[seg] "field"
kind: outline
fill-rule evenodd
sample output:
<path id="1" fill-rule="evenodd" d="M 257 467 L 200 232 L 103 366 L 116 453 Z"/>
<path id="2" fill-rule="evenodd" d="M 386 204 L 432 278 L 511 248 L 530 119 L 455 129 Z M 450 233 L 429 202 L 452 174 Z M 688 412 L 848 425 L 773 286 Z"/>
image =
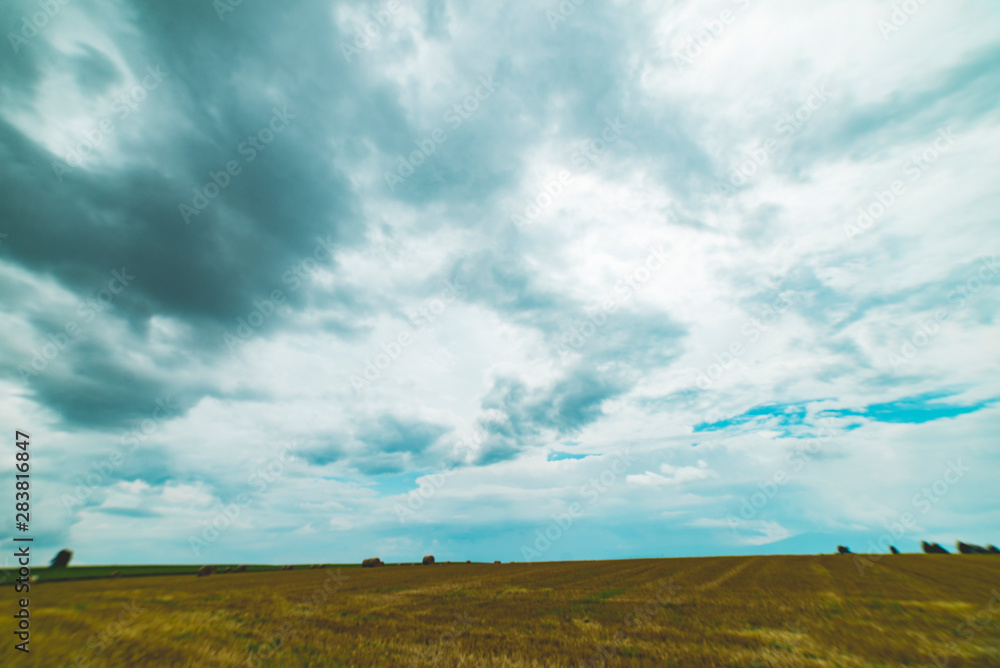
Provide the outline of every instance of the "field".
<path id="1" fill-rule="evenodd" d="M 524 564 L 452 564 L 304 569 L 287 572 L 263 571 L 202 577 L 182 575 L 88 579 L 34 584 L 31 591 L 32 634 L 30 659 L 5 646 L 2 665 L 59 666 L 245 666 L 500 666 L 512 668 L 554 666 L 870 666 L 907 665 L 1000 666 L 1000 557 L 971 555 L 887 555 L 860 575 L 851 556 L 732 557 Z M 0 587 L 4 611 L 15 610 L 13 587 Z"/>
<path id="2" fill-rule="evenodd" d="M 122 578 L 139 577 L 158 575 L 195 575 L 201 566 L 194 565 L 155 565 L 127 566 L 113 565 L 111 566 L 72 566 L 64 568 L 32 568 L 32 573 L 39 583 L 54 582 L 100 578 L 107 578 L 116 572 L 120 572 Z M 279 566 L 263 565 L 247 565 L 248 572 L 268 572 L 281 570 Z M 9 583 L 16 577 L 13 570 L 6 576 L 5 583 Z M 219 564 L 220 569 L 227 567 L 235 569 L 238 564 Z M 296 566 L 297 569 L 309 568 L 306 566 Z"/>

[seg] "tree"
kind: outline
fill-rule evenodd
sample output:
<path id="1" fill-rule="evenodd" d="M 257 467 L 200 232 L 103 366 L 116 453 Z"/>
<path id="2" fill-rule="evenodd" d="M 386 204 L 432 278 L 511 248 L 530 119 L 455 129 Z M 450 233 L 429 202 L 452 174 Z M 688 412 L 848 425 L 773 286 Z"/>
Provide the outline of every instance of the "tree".
<path id="1" fill-rule="evenodd" d="M 61 549 L 52 560 L 50 564 L 51 568 L 62 568 L 67 567 L 72 557 L 73 552 L 67 549 Z"/>

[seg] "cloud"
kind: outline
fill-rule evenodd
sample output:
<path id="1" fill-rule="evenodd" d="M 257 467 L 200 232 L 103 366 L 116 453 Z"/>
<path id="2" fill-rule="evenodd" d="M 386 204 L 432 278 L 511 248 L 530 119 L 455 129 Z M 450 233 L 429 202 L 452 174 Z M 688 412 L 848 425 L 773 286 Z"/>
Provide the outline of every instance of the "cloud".
<path id="1" fill-rule="evenodd" d="M 757 546 L 770 544 L 787 539 L 793 535 L 787 529 L 776 522 L 770 521 L 756 520 L 742 523 L 740 527 L 742 532 L 737 539 L 740 544 Z M 689 522 L 686 526 L 711 529 L 720 528 L 732 528 L 727 521 L 709 518 L 703 518 Z"/>
<path id="2" fill-rule="evenodd" d="M 995 350 L 1000 297 L 996 239 L 999 45 L 992 11 L 976 2 L 929 3 L 888 37 L 878 29 L 888 10 L 874 0 L 849 0 L 839 8 L 779 1 L 748 7 L 705 45 L 695 41 L 712 13 L 696 2 L 584 4 L 554 28 L 538 6 L 405 2 L 371 42 L 344 56 L 375 5 L 308 1 L 289 6 L 240 4 L 220 18 L 213 6 L 135 1 L 67 6 L 0 62 L 0 418 L 43 434 L 57 466 L 38 472 L 52 491 L 36 541 L 44 549 L 73 545 L 81 561 L 187 559 L 189 537 L 242 492 L 256 494 L 239 525 L 211 547 L 215 562 L 250 552 L 278 562 L 339 547 L 338 558 L 405 555 L 452 550 L 453 558 L 519 559 L 517 546 L 599 478 L 616 451 L 635 460 L 601 495 L 551 558 L 746 552 L 772 545 L 810 551 L 837 531 L 875 530 L 959 456 L 975 467 L 921 523 L 930 538 L 997 525 L 990 494 L 999 396 Z M 770 484 L 777 490 L 736 535 L 719 525 Z M 394 504 L 440 479 L 411 525 L 400 526 Z M 14 27 L 37 6 L 16 0 L 1 12 Z M 123 554 L 110 548 L 120 534 L 138 538 Z M 674 55 L 696 43 L 700 54 L 679 65 Z M 294 555 L 281 538 L 297 531 Z"/>
<path id="3" fill-rule="evenodd" d="M 718 474 L 709 468 L 708 464 L 703 460 L 699 460 L 696 466 L 675 467 L 668 464 L 661 464 L 660 471 L 661 475 L 650 471 L 640 474 L 627 476 L 626 480 L 629 484 L 645 486 L 675 486 L 710 478 L 718 478 Z"/>

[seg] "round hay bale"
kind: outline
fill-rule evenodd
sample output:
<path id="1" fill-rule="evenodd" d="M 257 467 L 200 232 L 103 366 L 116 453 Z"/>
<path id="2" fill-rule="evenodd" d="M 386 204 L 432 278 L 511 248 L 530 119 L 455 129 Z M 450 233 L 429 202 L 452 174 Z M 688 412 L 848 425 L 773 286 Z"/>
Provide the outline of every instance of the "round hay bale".
<path id="1" fill-rule="evenodd" d="M 120 578 L 122 576 L 122 572 L 120 571 L 113 571 L 109 576 L 109 578 L 114 579 Z"/>
<path id="2" fill-rule="evenodd" d="M 973 544 L 967 544 L 958 540 L 956 544 L 959 552 L 963 554 L 988 554 L 989 552 L 988 548 Z"/>
<path id="3" fill-rule="evenodd" d="M 949 552 L 938 543 L 929 543 L 926 541 L 922 541 L 922 548 L 924 553 L 933 554 L 949 554 Z"/>
<path id="4" fill-rule="evenodd" d="M 369 558 L 362 561 L 362 567 L 376 567 L 386 565 L 380 560 L 382 559 L 375 557 L 377 558 Z"/>
<path id="5" fill-rule="evenodd" d="M 217 569 L 215 565 L 206 565 L 197 570 L 197 576 L 200 577 L 207 576 L 216 573 Z"/>
<path id="6" fill-rule="evenodd" d="M 247 566 L 245 565 L 238 565 L 235 570 L 236 573 L 242 573 L 247 571 Z"/>
<path id="7" fill-rule="evenodd" d="M 497 560 L 493 562 L 495 563 L 493 564 L 499 564 L 503 563 L 499 560 Z"/>
<path id="8" fill-rule="evenodd" d="M 426 555 L 428 556 L 424 556 L 422 561 L 422 565 L 432 565 L 435 563 L 435 559 L 433 555 Z"/>

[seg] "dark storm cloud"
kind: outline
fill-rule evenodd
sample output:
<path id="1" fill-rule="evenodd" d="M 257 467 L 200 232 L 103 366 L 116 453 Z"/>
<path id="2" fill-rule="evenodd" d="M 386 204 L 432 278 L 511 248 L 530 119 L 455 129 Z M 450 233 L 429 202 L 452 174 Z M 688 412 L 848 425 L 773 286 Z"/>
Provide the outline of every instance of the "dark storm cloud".
<path id="1" fill-rule="evenodd" d="M 489 413 L 479 421 L 486 437 L 477 455 L 477 462 L 483 465 L 515 457 L 524 450 L 539 444 L 542 436 L 547 432 L 553 432 L 558 436 L 573 435 L 604 416 L 603 403 L 627 393 L 639 379 L 634 368 L 623 359 L 615 363 L 598 366 L 584 362 L 568 369 L 551 385 L 541 388 L 530 388 L 522 379 L 507 377 L 497 378 L 481 401 L 481 408 Z M 651 340 L 642 340 L 641 345 L 657 345 Z"/>
<path id="2" fill-rule="evenodd" d="M 503 246 L 496 244 L 492 250 L 484 250 L 469 254 L 457 260 L 452 272 L 465 288 L 467 300 L 473 303 L 480 303 L 529 326 L 547 328 L 556 328 L 561 317 L 576 305 L 565 296 L 536 286 L 538 275 L 519 254 L 516 246 Z"/>
<path id="3" fill-rule="evenodd" d="M 446 427 L 428 422 L 405 419 L 390 415 L 384 415 L 376 420 L 363 423 L 356 433 L 356 438 L 369 446 L 370 449 L 388 453 L 410 452 L 421 453 L 435 443 L 438 439 L 450 430 Z"/>
<path id="4" fill-rule="evenodd" d="M 88 345 L 80 341 L 72 356 L 67 355 L 66 364 L 56 365 L 32 378 L 30 385 L 37 399 L 60 414 L 71 423 L 83 426 L 123 427 L 130 421 L 144 417 L 155 409 L 157 399 L 173 395 L 178 402 L 176 416 L 183 415 L 202 395 L 197 389 L 184 387 L 182 393 L 166 378 L 149 377 L 130 380 L 126 367 L 120 364 L 118 355 L 99 345 Z"/>
<path id="5" fill-rule="evenodd" d="M 427 461 L 430 452 L 443 436 L 451 431 L 450 427 L 423 420 L 386 413 L 375 418 L 360 419 L 354 427 L 352 435 L 340 434 L 330 434 L 315 436 L 295 453 L 311 465 L 322 466 L 341 461 L 345 462 L 364 475 L 375 475 L 398 472 L 419 464 L 434 464 Z"/>
<path id="6" fill-rule="evenodd" d="M 52 164 L 67 157 L 50 152 L 1 119 L 0 216 L 9 221 L 12 260 L 31 270 L 52 276 L 70 292 L 83 295 L 95 289 L 112 268 L 128 267 L 137 280 L 114 307 L 140 334 L 150 318 L 160 313 L 189 322 L 198 335 L 187 342 L 192 349 L 217 354 L 225 333 L 275 289 L 284 288 L 292 308 L 303 309 L 317 304 L 351 313 L 325 316 L 328 330 L 346 337 L 358 335 L 357 323 L 371 308 L 362 294 L 340 290 L 314 299 L 307 290 L 289 292 L 288 271 L 313 253 L 318 239 L 335 249 L 363 241 L 366 222 L 358 214 L 357 198 L 335 161 L 364 158 L 372 145 L 389 157 L 403 152 L 429 128 L 411 126 L 392 86 L 369 83 L 363 68 L 345 62 L 331 33 L 330 7 L 322 2 L 289 7 L 243 5 L 220 21 L 209 4 L 169 6 L 154 2 L 134 2 L 105 17 L 109 26 L 133 24 L 134 36 L 122 31 L 116 44 L 131 71 L 121 71 L 107 55 L 84 43 L 71 53 L 60 52 L 42 34 L 4 70 L 27 103 L 46 73 L 63 68 L 74 72 L 78 94 L 108 108 L 109 86 L 130 76 L 141 80 L 154 70 L 156 83 L 124 118 L 114 119 L 115 150 L 127 157 L 125 166 L 95 158 L 78 167 L 63 163 L 57 175 Z M 523 51 L 524 61 L 499 56 L 488 72 L 467 72 L 470 91 L 481 76 L 497 78 L 499 90 L 459 129 L 431 163 L 412 178 L 400 196 L 418 200 L 489 200 L 520 167 L 518 147 L 530 143 L 540 128 L 552 124 L 543 111 L 552 97 L 570 95 L 582 111 L 563 121 L 567 146 L 600 130 L 604 114 L 616 114 L 625 84 L 617 77 L 617 48 L 581 51 L 582 63 L 555 57 L 573 44 L 575 27 L 550 36 L 541 19 L 530 27 L 536 38 L 545 34 L 547 47 Z M 133 401 L 117 402 L 115 391 L 80 398 L 72 388 L 90 388 L 119 375 L 118 362 L 91 348 L 96 359 L 73 360 L 86 351 L 82 347 L 66 352 L 65 369 L 101 371 L 89 382 L 66 375 L 35 379 L 35 391 L 68 419 L 113 423 L 131 415 Z M 180 212 L 180 205 L 194 205 L 214 176 L 229 183 L 196 214 Z M 286 127 L 261 151 L 245 142 L 273 124 L 276 114 Z M 514 297 L 513 311 L 522 311 L 533 298 L 538 315 L 555 305 L 556 296 Z M 500 290 L 517 290 L 518 272 L 497 267 L 494 279 Z M 433 13 L 434 36 L 446 37 L 447 14 Z M 164 388 L 153 386 L 130 395 L 138 405 Z M 585 86 L 567 76 L 583 67 L 589 71 Z M 291 320 L 276 319 L 266 324 L 267 331 L 289 326 Z M 511 122 L 515 118 L 541 120 L 539 125 Z M 240 173 L 226 175 L 226 166 L 235 162 Z M 615 29 L 607 26 L 601 39 L 610 38 Z M 316 137 L 336 138 L 318 146 Z M 193 397 L 206 388 L 189 388 Z"/>
<path id="7" fill-rule="evenodd" d="M 638 309 L 626 303 L 633 298 L 634 291 L 613 292 L 618 309 L 613 313 L 594 315 L 591 303 L 583 303 L 574 298 L 536 287 L 537 275 L 514 251 L 519 241 L 513 240 L 508 247 L 496 242 L 493 249 L 462 259 L 453 271 L 465 287 L 467 300 L 488 305 L 513 321 L 539 331 L 548 343 L 553 353 L 563 357 L 579 355 L 580 359 L 564 369 L 556 381 L 544 389 L 529 389 L 530 379 L 504 377 L 496 379 L 480 404 L 483 411 L 498 411 L 505 415 L 505 420 L 482 419 L 480 424 L 487 434 L 476 459 L 479 463 L 486 464 L 511 458 L 537 442 L 544 431 L 553 430 L 558 434 L 572 434 L 601 418 L 603 402 L 627 393 L 647 370 L 666 366 L 681 353 L 681 342 L 688 332 L 667 314 Z"/>
<path id="8" fill-rule="evenodd" d="M 399 112 L 390 96 L 357 96 L 358 72 L 348 69 L 321 26 L 329 24 L 323 4 L 300 8 L 294 20 L 287 9 L 245 7 L 222 23 L 208 4 L 202 6 L 138 3 L 124 7 L 122 16 L 106 16 L 111 26 L 124 17 L 136 23 L 138 37 L 122 36 L 118 44 L 132 72 L 119 71 L 104 54 L 85 44 L 76 55 L 60 53 L 41 35 L 16 59 L 3 58 L 4 86 L 16 87 L 25 101 L 50 71 L 67 68 L 74 73 L 79 94 L 109 106 L 107 86 L 129 75 L 142 79 L 154 67 L 156 84 L 127 116 L 111 116 L 116 147 L 128 160 L 122 167 L 95 158 L 73 168 L 0 118 L 0 214 L 9 235 L 8 257 L 28 270 L 50 276 L 81 299 L 101 288 L 111 270 L 125 268 L 137 278 L 113 305 L 115 316 L 126 318 L 140 336 L 126 344 L 143 351 L 149 318 L 162 313 L 193 325 L 188 349 L 215 355 L 222 346 L 222 336 L 275 289 L 282 289 L 293 308 L 309 306 L 309 290 L 293 290 L 289 271 L 317 254 L 317 247 L 334 252 L 363 238 L 365 222 L 355 213 L 356 198 L 332 163 L 333 150 L 317 150 L 315 136 L 328 136 L 332 126 L 345 120 L 330 116 L 327 109 L 349 99 L 356 110 L 346 125 L 362 125 L 368 117 L 398 125 Z M 31 378 L 36 397 L 71 421 L 92 424 L 120 424 L 167 388 L 151 378 L 121 389 L 119 380 L 125 371 L 120 352 L 107 347 L 72 345 L 46 374 Z M 224 174 L 231 160 L 241 167 L 221 193 L 185 225 L 179 204 L 191 204 L 214 174 Z M 322 297 L 326 305 L 338 299 L 356 314 L 365 312 L 364 297 L 342 291 Z M 247 139 L 269 131 L 274 140 L 257 151 Z M 192 402 L 209 387 L 172 388 Z M 59 318 L 45 323 L 28 314 L 43 331 L 61 328 Z M 329 328 L 350 335 L 357 330 L 342 320 Z M 282 327 L 277 317 L 267 327 Z M 389 107 L 371 114 L 371 106 Z M 55 173 L 52 161 L 66 172 Z M 337 264 L 326 254 L 328 268 Z"/>
<path id="9" fill-rule="evenodd" d="M 93 95 L 103 95 L 109 86 L 121 80 L 121 74 L 114 65 L 104 54 L 90 46 L 84 45 L 82 49 L 84 53 L 73 60 L 73 72 L 78 86 L 82 92 Z"/>

